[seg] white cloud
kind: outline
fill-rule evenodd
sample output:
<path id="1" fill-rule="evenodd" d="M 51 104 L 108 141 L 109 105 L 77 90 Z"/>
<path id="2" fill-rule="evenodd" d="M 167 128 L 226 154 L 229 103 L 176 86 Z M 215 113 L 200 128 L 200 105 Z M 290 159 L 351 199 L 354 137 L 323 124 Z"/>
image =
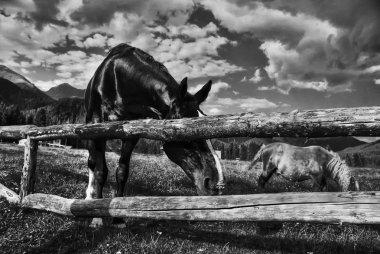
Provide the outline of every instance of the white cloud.
<path id="1" fill-rule="evenodd" d="M 172 1 L 163 3 L 155 0 L 146 1 L 130 6 L 127 2 L 124 7 L 129 6 L 127 10 L 121 9 L 109 14 L 110 21 L 96 25 L 76 20 L 73 15 L 79 9 L 85 9 L 88 3 L 74 0 L 61 0 L 57 6 L 58 12 L 55 18 L 68 22 L 68 26 L 62 26 L 47 24 L 37 30 L 33 22 L 17 19 L 15 13 L 8 17 L 0 14 L 0 52 L 1 58 L 0 63 L 10 67 L 23 68 L 23 73 L 30 72 L 32 67 L 48 67 L 56 72 L 57 78 L 50 81 L 38 80 L 39 85 L 44 87 L 64 80 L 72 85 L 83 88 L 87 83 L 104 57 L 99 55 L 89 55 L 84 52 L 87 48 L 95 47 L 106 48 L 125 42 L 146 51 L 167 66 L 171 74 L 178 80 L 186 76 L 192 78 L 222 76 L 244 69 L 219 58 L 218 49 L 227 44 L 237 44 L 218 34 L 218 27 L 212 22 L 203 27 L 186 23 L 189 16 L 194 7 L 194 1 Z M 83 48 L 84 51 L 79 50 L 57 53 L 48 49 L 66 45 L 67 38 L 74 41 L 76 46 Z M 165 26 L 158 26 L 157 22 L 160 15 L 166 16 L 168 20 Z M 17 62 L 19 54 L 32 60 L 24 64 Z M 29 0 L 30 4 L 28 8 L 20 6 L 14 11 L 23 11 L 34 8 L 34 3 Z M 105 7 L 94 3 L 91 10 Z M 165 36 L 154 34 L 161 29 Z M 197 40 L 187 40 L 183 35 Z"/>
<path id="2" fill-rule="evenodd" d="M 61 20 L 64 20 L 71 24 L 72 24 L 76 23 L 71 19 L 71 14 L 76 10 L 83 6 L 83 1 L 73 0 L 62 0 L 58 3 L 57 8 L 59 11 L 58 15 L 57 13 L 57 18 Z"/>
<path id="3" fill-rule="evenodd" d="M 214 83 L 213 82 L 208 98 L 209 96 L 208 100 L 212 97 L 216 96 L 220 91 L 229 89 L 231 87 L 228 83 L 220 81 L 218 81 Z M 198 84 L 198 85 L 190 87 L 188 91 L 192 94 L 194 94 L 201 89 L 204 85 L 205 84 Z"/>
<path id="4" fill-rule="evenodd" d="M 98 34 L 94 34 L 92 37 L 88 37 L 83 43 L 84 47 L 88 48 L 93 47 L 102 47 L 106 46 L 106 44 L 107 36 L 103 36 L 103 35 L 96 33 Z"/>
<path id="5" fill-rule="evenodd" d="M 70 72 L 58 72 L 57 75 L 58 76 L 62 78 L 67 78 L 65 79 L 70 78 L 72 77 L 72 73 Z"/>
<path id="6" fill-rule="evenodd" d="M 254 111 L 260 109 L 268 109 L 277 108 L 278 106 L 277 104 L 270 101 L 266 99 L 248 98 L 233 99 L 231 98 L 218 98 L 216 102 L 226 107 L 231 106 L 238 106 L 242 109 L 248 111 Z"/>
<path id="7" fill-rule="evenodd" d="M 176 60 L 164 62 L 164 65 L 168 68 L 170 72 L 176 80 L 180 80 L 184 77 L 196 78 L 203 77 L 224 76 L 227 74 L 236 72 L 244 70 L 243 68 L 229 63 L 225 60 L 216 60 L 210 57 L 202 57 L 204 58 L 191 60 L 187 62 L 183 60 Z"/>
<path id="8" fill-rule="evenodd" d="M 22 68 L 20 69 L 22 73 L 27 75 L 28 74 L 31 72 L 27 70 L 28 69 Z"/>
<path id="9" fill-rule="evenodd" d="M 55 55 L 46 61 L 46 65 L 52 67 L 56 66 L 57 74 L 60 78 L 51 80 L 35 80 L 36 87 L 37 86 L 43 90 L 48 90 L 50 87 L 64 83 L 68 83 L 73 86 L 82 89 L 84 89 L 95 72 L 96 69 L 100 64 L 103 61 L 104 57 L 100 55 L 92 54 L 88 55 L 82 51 L 77 50 L 73 51 L 70 51 L 66 53 L 58 55 Z"/>
<path id="10" fill-rule="evenodd" d="M 294 14 L 280 10 L 268 8 L 261 2 L 256 2 L 250 5 L 238 5 L 234 2 L 222 0 L 205 0 L 200 2 L 203 6 L 212 11 L 215 17 L 220 20 L 222 25 L 235 32 L 250 32 L 253 34 L 262 38 L 267 38 L 277 32 L 278 35 L 285 36 L 284 31 L 294 31 L 304 35 L 303 36 L 301 44 L 305 44 L 317 40 L 321 40 L 325 41 L 330 34 L 336 34 L 338 30 L 327 21 L 324 21 L 312 16 L 301 13 Z M 291 37 L 295 35 L 290 33 L 286 39 L 291 40 Z"/>
<path id="11" fill-rule="evenodd" d="M 175 36 L 184 35 L 188 36 L 195 39 L 198 38 L 203 38 L 211 34 L 216 34 L 218 30 L 218 27 L 213 23 L 211 22 L 205 26 L 201 28 L 198 26 L 194 24 L 186 24 L 179 26 L 175 26 L 171 25 L 167 27 L 167 30 L 161 26 L 154 30 L 159 32 L 163 33 L 167 31 L 167 35 L 171 37 Z"/>
<path id="12" fill-rule="evenodd" d="M 218 108 L 212 108 L 207 111 L 212 115 L 218 115 L 222 113 L 222 110 Z"/>
<path id="13" fill-rule="evenodd" d="M 35 4 L 33 0 L 14 0 L 12 1 L 2 1 L 2 6 L 5 10 L 5 13 L 10 14 L 10 13 L 14 14 L 14 13 L 26 11 L 31 12 L 36 10 L 36 8 Z"/>
<path id="14" fill-rule="evenodd" d="M 262 91 L 278 90 L 277 89 L 277 87 L 275 86 L 261 86 L 257 88 L 257 90 Z"/>
<path id="15" fill-rule="evenodd" d="M 248 80 L 256 84 L 256 83 L 260 83 L 258 82 L 262 81 L 263 77 L 261 71 L 261 69 L 260 68 L 256 69 L 256 70 L 253 77 Z"/>
<path id="16" fill-rule="evenodd" d="M 326 19 L 320 19 L 313 15 L 300 12 L 290 12 L 285 9 L 274 9 L 261 2 L 237 3 L 233 1 L 219 0 L 206 0 L 198 2 L 213 13 L 220 23 L 231 31 L 241 33 L 249 33 L 263 41 L 261 48 L 268 58 L 268 65 L 264 68 L 270 78 L 276 81 L 279 90 L 286 93 L 293 88 L 306 88 L 321 91 L 347 91 L 343 89 L 329 89 L 337 85 L 342 87 L 350 81 L 357 79 L 380 78 L 378 61 L 374 61 L 375 58 L 366 53 L 357 54 L 360 50 L 353 50 L 357 38 L 348 38 L 354 42 L 343 40 L 348 31 L 334 25 Z M 361 69 L 372 59 L 375 64 L 364 69 Z M 253 81 L 260 81 L 260 77 L 255 75 Z M 359 37 L 358 33 L 352 33 Z"/>
<path id="17" fill-rule="evenodd" d="M 370 67 L 369 67 L 364 70 L 365 73 L 373 73 L 380 72 L 380 65 L 375 65 Z"/>

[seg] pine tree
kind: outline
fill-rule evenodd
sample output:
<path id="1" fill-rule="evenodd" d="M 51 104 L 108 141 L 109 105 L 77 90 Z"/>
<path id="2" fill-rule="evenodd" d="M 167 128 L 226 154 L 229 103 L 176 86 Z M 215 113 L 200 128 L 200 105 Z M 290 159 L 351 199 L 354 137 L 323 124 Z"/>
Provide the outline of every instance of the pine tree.
<path id="1" fill-rule="evenodd" d="M 247 146 L 243 144 L 240 146 L 240 160 L 247 160 Z"/>
<path id="2" fill-rule="evenodd" d="M 34 118 L 34 124 L 38 126 L 46 126 L 47 121 L 46 112 L 45 108 L 39 108 L 36 113 L 35 117 Z"/>

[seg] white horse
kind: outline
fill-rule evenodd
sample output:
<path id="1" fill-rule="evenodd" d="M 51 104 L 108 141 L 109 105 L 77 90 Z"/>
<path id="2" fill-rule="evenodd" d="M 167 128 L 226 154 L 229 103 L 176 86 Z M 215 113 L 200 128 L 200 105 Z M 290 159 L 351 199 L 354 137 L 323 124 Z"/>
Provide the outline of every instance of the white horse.
<path id="1" fill-rule="evenodd" d="M 276 142 L 266 145 L 263 144 L 248 167 L 249 170 L 259 161 L 263 161 L 263 171 L 259 178 L 259 188 L 264 188 L 266 182 L 270 179 L 274 173 L 290 181 L 297 182 L 308 180 L 313 180 L 314 183 L 313 188 L 314 191 L 323 191 L 327 183 L 327 178 L 331 179 L 337 183 L 341 191 L 346 191 L 350 190 L 355 191 L 359 190 L 358 182 L 354 178 L 345 162 L 341 159 L 337 153 L 327 150 L 319 146 L 299 147 L 283 143 Z"/>

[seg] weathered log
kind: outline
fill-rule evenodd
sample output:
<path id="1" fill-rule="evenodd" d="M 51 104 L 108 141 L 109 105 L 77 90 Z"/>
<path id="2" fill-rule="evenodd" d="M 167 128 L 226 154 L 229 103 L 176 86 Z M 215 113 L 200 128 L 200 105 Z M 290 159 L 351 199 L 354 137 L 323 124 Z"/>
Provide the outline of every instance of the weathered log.
<path id="1" fill-rule="evenodd" d="M 110 199 L 86 200 L 68 199 L 57 196 L 44 194 L 32 194 L 25 197 L 22 202 L 22 207 L 50 211 L 64 215 L 84 217 L 125 217 L 180 220 L 221 221 L 291 221 L 308 222 L 329 223 L 380 224 L 380 192 L 316 193 L 286 193 L 221 196 L 205 196 L 147 197 L 127 197 Z"/>
<path id="2" fill-rule="evenodd" d="M 13 126 L 0 126 L 0 139 L 7 139 L 14 140 L 18 140 L 26 138 L 26 132 L 27 132 L 31 129 L 37 127 L 34 125 L 17 125 Z"/>
<path id="3" fill-rule="evenodd" d="M 24 162 L 20 186 L 20 194 L 19 194 L 21 199 L 27 195 L 34 192 L 35 174 L 37 162 L 37 157 L 38 141 L 34 140 L 33 140 L 28 137 L 25 143 Z"/>
<path id="4" fill-rule="evenodd" d="M 155 120 L 151 119 L 130 121 L 112 122 L 85 125 L 75 124 L 52 126 L 41 128 L 35 128 L 27 132 L 33 139 L 40 140 L 63 138 L 109 138 L 107 139 L 136 137 L 153 139 L 165 141 L 176 140 L 207 139 L 211 138 L 237 136 L 266 137 L 315 137 L 338 136 L 380 136 L 380 107 L 364 107 L 360 108 L 341 108 L 317 110 L 295 111 L 288 113 L 246 113 L 235 115 L 210 116 L 198 118 L 190 118 L 167 120 Z"/>
<path id="5" fill-rule="evenodd" d="M 16 193 L 8 188 L 1 184 L 0 185 L 0 197 L 2 197 L 6 198 L 9 203 L 14 204 L 19 204 L 20 202 L 20 196 Z"/>

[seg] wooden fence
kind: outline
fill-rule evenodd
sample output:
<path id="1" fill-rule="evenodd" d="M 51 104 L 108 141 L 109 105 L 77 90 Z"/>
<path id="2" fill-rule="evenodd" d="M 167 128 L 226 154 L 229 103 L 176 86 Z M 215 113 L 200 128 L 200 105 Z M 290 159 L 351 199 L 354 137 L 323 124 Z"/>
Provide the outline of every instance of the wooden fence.
<path id="1" fill-rule="evenodd" d="M 239 196 L 197 197 L 133 197 L 93 200 L 81 200 L 69 199 L 47 194 L 33 194 L 37 159 L 38 141 L 62 138 L 77 138 L 81 139 L 98 138 L 108 139 L 138 137 L 165 141 L 178 140 L 207 139 L 212 138 L 238 136 L 263 137 L 317 137 L 350 136 L 380 136 L 380 107 L 363 107 L 300 111 L 293 111 L 289 113 L 248 113 L 236 115 L 213 116 L 168 120 L 155 120 L 151 119 L 93 124 L 70 124 L 45 127 L 25 126 L 12 126 L 0 127 L 0 138 L 15 139 L 26 138 L 24 162 L 19 195 L 0 183 L 0 195 L 5 197 L 11 202 L 20 204 L 26 208 L 42 209 L 66 215 L 98 217 L 132 217 L 187 220 L 274 221 L 296 221 L 334 223 L 380 224 L 380 192 L 328 193 L 298 193 L 258 194 Z"/>

